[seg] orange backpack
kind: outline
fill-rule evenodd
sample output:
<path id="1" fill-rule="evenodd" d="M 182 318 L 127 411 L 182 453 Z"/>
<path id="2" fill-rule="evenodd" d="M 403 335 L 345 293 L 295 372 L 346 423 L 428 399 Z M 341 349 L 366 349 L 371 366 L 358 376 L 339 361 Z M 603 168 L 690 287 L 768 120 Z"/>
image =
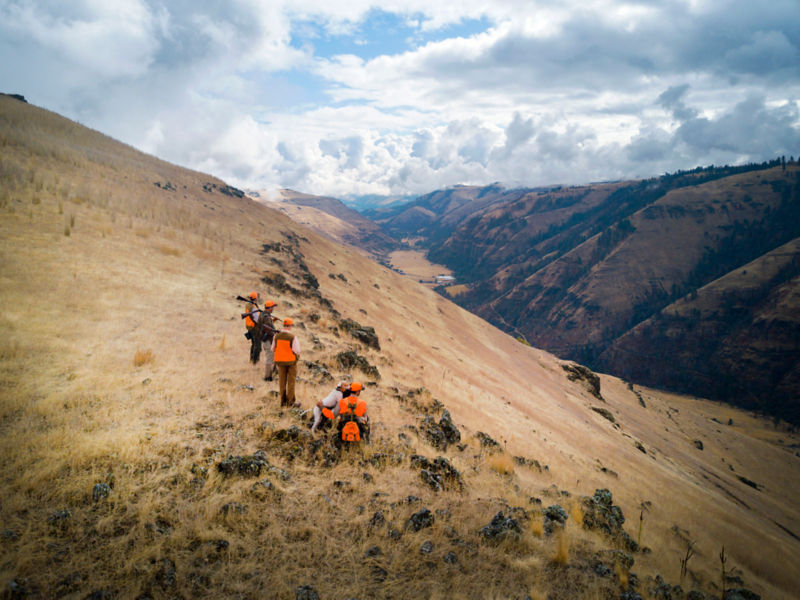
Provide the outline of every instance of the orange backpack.
<path id="1" fill-rule="evenodd" d="M 349 442 L 358 442 L 361 440 L 359 427 L 355 421 L 348 421 L 344 426 L 341 433 L 341 437 L 342 441 Z"/>

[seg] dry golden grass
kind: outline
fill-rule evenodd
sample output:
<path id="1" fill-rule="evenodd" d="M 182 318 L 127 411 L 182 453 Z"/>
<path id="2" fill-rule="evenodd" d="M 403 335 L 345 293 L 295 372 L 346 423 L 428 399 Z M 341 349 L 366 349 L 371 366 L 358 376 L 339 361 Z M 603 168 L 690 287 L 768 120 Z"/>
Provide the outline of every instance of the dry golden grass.
<path id="1" fill-rule="evenodd" d="M 653 502 L 641 538 L 653 553 L 635 555 L 639 578 L 658 573 L 677 583 L 683 542 L 671 531 L 674 524 L 688 532 L 699 548 L 689 570 L 704 590 L 717 578 L 719 547 L 724 544 L 749 587 L 778 600 L 792 599 L 796 542 L 773 523 L 800 531 L 794 493 L 800 482 L 796 459 L 786 450 L 798 437 L 730 408 L 644 389 L 646 410 L 622 382 L 603 376 L 603 394 L 621 424 L 621 431 L 593 419 L 585 389 L 567 381 L 556 358 L 516 342 L 434 294 L 344 248 L 326 242 L 265 207 L 202 189 L 214 178 L 165 164 L 50 114 L 0 97 L 0 136 L 3 140 L 0 234 L 0 453 L 0 524 L 18 538 L 3 541 L 0 586 L 5 591 L 12 580 L 36 585 L 41 597 L 83 597 L 106 588 L 120 597 L 293 597 L 298 586 L 313 583 L 323 598 L 375 597 L 414 598 L 605 597 L 607 590 L 586 565 L 613 542 L 578 528 L 577 496 L 608 487 L 631 525 L 643 500 Z M 305 426 L 309 417 L 278 408 L 275 383 L 263 382 L 263 363 L 251 367 L 236 295 L 255 289 L 279 302 L 276 316 L 298 318 L 303 354 L 296 394 L 304 410 L 328 393 L 338 378 L 363 375 L 340 368 L 335 353 L 352 347 L 381 369 L 381 379 L 364 390 L 374 424 L 372 445 L 356 449 L 330 468 L 303 457 L 288 459 L 284 445 L 271 446 L 269 431 Z M 262 252 L 262 243 L 289 242 L 289 232 L 308 240 L 297 245 L 326 298 L 345 316 L 376 329 L 383 347 L 379 354 L 334 331 L 338 319 L 313 298 L 271 288 L 259 280 L 279 267 Z M 463 475 L 464 491 L 433 492 L 410 465 L 411 454 L 446 457 Z M 451 412 L 464 444 L 434 449 L 418 430 L 423 414 L 438 416 L 437 400 Z M 479 534 L 497 512 L 520 506 L 531 515 L 519 539 L 492 545 Z M 565 563 L 552 565 L 558 542 L 545 534 L 533 497 L 568 508 Z M 275 468 L 254 478 L 222 477 L 216 466 L 229 455 L 249 455 L 262 448 Z M 404 529 L 409 516 L 424 506 L 435 513 L 434 526 L 415 532 Z M 486 454 L 474 437 L 480 430 L 505 443 L 505 452 Z M 302 281 L 283 255 L 287 280 L 298 289 Z M 304 361 L 322 364 L 335 380 L 323 380 Z M 139 351 L 158 358 L 139 366 L 129 359 Z M 112 483 L 108 497 L 93 499 L 94 486 Z M 738 473 L 759 481 L 759 491 L 740 484 Z M 387 523 L 377 529 L 368 523 L 382 509 Z M 512 463 L 514 455 L 538 461 L 542 467 Z M 642 441 L 650 454 L 639 453 L 626 435 Z M 62 235 L 70 215 L 74 215 L 74 235 Z M 702 453 L 691 444 L 696 436 L 708 441 Z M 344 565 L 319 577 L 319 565 Z M 30 317 L 44 303 L 48 319 Z M 53 517 L 62 509 L 71 512 L 62 522 Z M 153 185 L 170 181 L 177 193 Z M 345 272 L 347 283 L 327 277 Z M 364 556 L 375 545 L 382 555 Z"/>
<path id="2" fill-rule="evenodd" d="M 134 355 L 133 363 L 135 367 L 140 367 L 153 362 L 154 360 L 154 356 L 152 350 L 137 350 Z"/>
<path id="3" fill-rule="evenodd" d="M 512 457 L 505 453 L 501 453 L 490 455 L 486 460 L 486 465 L 491 469 L 501 475 L 511 475 L 514 471 L 514 462 Z"/>

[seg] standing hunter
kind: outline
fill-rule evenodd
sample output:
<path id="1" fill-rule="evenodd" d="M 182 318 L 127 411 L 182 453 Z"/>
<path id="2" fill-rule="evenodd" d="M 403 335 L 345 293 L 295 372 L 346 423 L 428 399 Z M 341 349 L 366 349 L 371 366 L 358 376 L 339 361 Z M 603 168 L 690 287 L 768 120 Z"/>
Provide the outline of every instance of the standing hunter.
<path id="1" fill-rule="evenodd" d="M 287 317 L 283 321 L 283 327 L 281 331 L 275 334 L 271 344 L 271 348 L 274 354 L 274 360 L 278 370 L 281 406 L 292 407 L 295 403 L 295 383 L 297 371 L 297 364 L 300 354 L 299 338 L 291 331 L 293 320 Z"/>
<path id="2" fill-rule="evenodd" d="M 262 347 L 262 310 L 258 307 L 259 295 L 257 291 L 251 292 L 246 300 L 248 303 L 248 312 L 243 315 L 247 331 L 245 335 L 251 342 L 250 355 L 250 360 L 252 364 L 256 364 L 259 359 Z"/>
<path id="3" fill-rule="evenodd" d="M 271 300 L 266 300 L 264 305 L 259 322 L 262 333 L 262 342 L 269 345 L 271 349 L 273 339 L 277 330 L 273 327 L 273 322 L 280 319 L 272 316 L 272 312 L 277 303 Z M 264 381 L 272 381 L 275 369 L 275 365 L 273 351 L 265 353 L 265 370 Z"/>

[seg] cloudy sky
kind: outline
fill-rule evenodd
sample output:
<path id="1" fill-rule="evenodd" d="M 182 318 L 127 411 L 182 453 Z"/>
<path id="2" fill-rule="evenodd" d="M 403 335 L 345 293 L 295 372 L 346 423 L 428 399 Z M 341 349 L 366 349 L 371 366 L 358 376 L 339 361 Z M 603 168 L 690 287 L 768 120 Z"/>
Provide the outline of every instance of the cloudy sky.
<path id="1" fill-rule="evenodd" d="M 227 0 L 71 0 L 0 0 L 0 91 L 23 94 L 32 103 L 57 112 L 171 162 L 214 174 L 247 190 L 287 187 L 308 193 L 348 197 L 370 194 L 420 194 L 456 184 L 504 183 L 508 187 L 572 183 L 656 175 L 698 165 L 731 164 L 800 154 L 800 0 L 465 0 L 445 2 L 426 0 Z"/>

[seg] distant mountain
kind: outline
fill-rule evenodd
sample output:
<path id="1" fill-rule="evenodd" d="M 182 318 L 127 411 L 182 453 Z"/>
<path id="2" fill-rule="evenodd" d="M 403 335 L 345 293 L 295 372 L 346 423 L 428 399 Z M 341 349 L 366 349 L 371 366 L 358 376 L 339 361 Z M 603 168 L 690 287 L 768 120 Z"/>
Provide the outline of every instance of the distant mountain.
<path id="1" fill-rule="evenodd" d="M 442 210 L 441 202 L 455 195 L 451 190 L 431 194 L 385 222 L 388 230 L 398 232 L 416 218 L 431 260 L 448 266 L 470 289 L 455 300 L 491 322 L 561 356 L 642 383 L 724 400 L 800 422 L 800 332 L 797 315 L 800 308 L 800 255 L 796 252 L 800 229 L 800 166 L 780 160 L 759 165 L 698 169 L 647 180 L 544 190 L 499 191 L 497 187 L 468 188 L 474 214 Z"/>
<path id="2" fill-rule="evenodd" d="M 365 217 L 336 198 L 310 195 L 288 189 L 283 189 L 277 202 L 263 201 L 261 202 L 280 209 L 298 222 L 314 229 L 326 237 L 347 245 L 358 247 L 377 259 L 383 261 L 387 254 L 402 245 L 390 236 L 375 222 Z"/>
<path id="3" fill-rule="evenodd" d="M 421 196 L 408 204 L 390 207 L 380 207 L 364 211 L 364 215 L 382 225 L 386 231 L 398 239 L 422 237 L 429 242 L 445 238 L 470 215 L 483 211 L 497 202 L 504 201 L 524 192 L 507 191 L 497 183 L 486 187 L 468 186 L 459 186 Z"/>

